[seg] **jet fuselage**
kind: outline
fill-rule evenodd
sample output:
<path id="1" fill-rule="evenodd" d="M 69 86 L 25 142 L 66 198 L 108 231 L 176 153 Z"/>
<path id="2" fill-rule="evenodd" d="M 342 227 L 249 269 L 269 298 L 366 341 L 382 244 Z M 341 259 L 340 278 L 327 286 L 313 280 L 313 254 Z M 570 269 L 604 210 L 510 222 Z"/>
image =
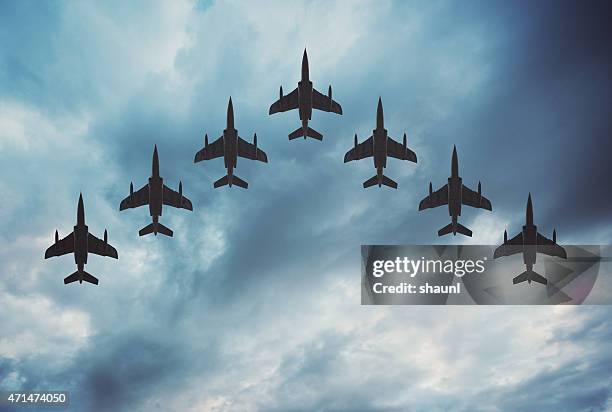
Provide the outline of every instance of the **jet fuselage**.
<path id="1" fill-rule="evenodd" d="M 78 204 L 77 217 L 77 224 L 73 227 L 74 249 L 74 254 L 75 262 L 79 270 L 83 270 L 84 266 L 87 262 L 88 254 L 88 227 L 85 223 L 84 205 L 83 204 L 82 196 L 80 196 Z"/>
<path id="2" fill-rule="evenodd" d="M 458 218 L 461 214 L 462 206 L 462 187 L 463 189 L 462 179 L 459 175 L 458 158 L 455 147 L 453 150 L 451 165 L 451 175 L 448 179 L 448 206 L 449 214 L 452 219 L 453 234 L 456 234 L 457 222 Z"/>
<path id="3" fill-rule="evenodd" d="M 233 174 L 233 170 L 236 166 L 237 162 L 237 154 L 238 132 L 234 127 L 234 117 L 232 100 L 230 98 L 227 111 L 227 127 L 223 131 L 224 157 L 224 163 L 228 173 L 229 180 L 231 183 L 231 178 Z"/>
<path id="4" fill-rule="evenodd" d="M 453 218 L 453 222 L 456 222 L 459 215 L 461 215 L 462 205 L 462 178 L 458 177 L 448 177 L 448 183 L 449 199 L 448 203 L 449 215 Z"/>
<path id="5" fill-rule="evenodd" d="M 163 195 L 163 178 L 160 177 L 159 168 L 159 161 L 157 147 L 155 147 L 153 156 L 152 167 L 152 176 L 148 179 L 149 195 L 149 208 L 150 214 L 154 223 L 157 223 L 158 217 L 162 215 Z"/>
<path id="6" fill-rule="evenodd" d="M 298 83 L 298 100 L 299 116 L 302 121 L 302 125 L 305 130 L 308 126 L 308 120 L 310 120 L 312 116 L 312 104 L 313 84 L 309 79 L 308 57 L 305 50 L 303 57 L 302 66 L 302 75 L 301 79 Z"/>
<path id="7" fill-rule="evenodd" d="M 376 127 L 373 131 L 373 156 L 374 165 L 377 171 L 379 182 L 382 182 L 383 168 L 386 168 L 387 154 L 387 147 L 388 131 L 384 127 L 384 118 L 382 102 L 380 98 L 379 99 L 377 109 Z"/>
<path id="8" fill-rule="evenodd" d="M 528 270 L 531 270 L 536 261 L 537 251 L 537 226 L 533 224 L 533 208 L 530 194 L 528 201 L 526 211 L 526 224 L 522 227 L 523 245 L 523 258 Z"/>

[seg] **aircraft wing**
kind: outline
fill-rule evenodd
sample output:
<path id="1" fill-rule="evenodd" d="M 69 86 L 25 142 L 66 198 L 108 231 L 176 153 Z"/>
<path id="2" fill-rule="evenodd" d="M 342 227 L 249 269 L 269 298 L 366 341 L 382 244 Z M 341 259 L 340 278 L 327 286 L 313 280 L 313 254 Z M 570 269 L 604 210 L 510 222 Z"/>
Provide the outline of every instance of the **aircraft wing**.
<path id="1" fill-rule="evenodd" d="M 387 155 L 401 160 L 406 160 L 411 161 L 417 163 L 417 157 L 415 153 L 411 150 L 402 144 L 389 137 L 387 139 Z"/>
<path id="2" fill-rule="evenodd" d="M 142 188 L 123 199 L 120 204 L 120 211 L 130 208 L 134 208 L 139 207 L 145 205 L 149 203 L 149 188 L 148 184 L 142 187 Z"/>
<path id="3" fill-rule="evenodd" d="M 118 259 L 118 255 L 117 251 L 114 247 L 93 235 L 89 232 L 87 241 L 88 247 L 88 252 L 102 256 L 106 256 Z"/>
<path id="4" fill-rule="evenodd" d="M 220 157 L 224 155 L 224 146 L 223 135 L 216 140 L 212 143 L 206 146 L 195 154 L 194 164 L 195 163 L 205 160 L 208 160 Z"/>
<path id="5" fill-rule="evenodd" d="M 537 252 L 549 255 L 550 256 L 555 256 L 567 259 L 567 255 L 565 249 L 556 243 L 537 232 Z"/>
<path id="6" fill-rule="evenodd" d="M 491 211 L 492 207 L 491 202 L 487 198 L 483 196 L 463 185 L 462 188 L 462 204 L 470 206 L 476 208 L 480 208 L 485 209 Z"/>
<path id="7" fill-rule="evenodd" d="M 354 160 L 358 160 L 369 157 L 373 156 L 373 136 L 371 136 L 361 143 L 358 144 L 351 149 L 345 154 L 344 161 L 345 163 Z"/>
<path id="8" fill-rule="evenodd" d="M 426 197 L 420 202 L 419 207 L 419 211 L 429 208 L 433 208 L 448 204 L 448 185 L 446 184 L 436 191 L 431 193 L 430 195 Z"/>
<path id="9" fill-rule="evenodd" d="M 342 115 L 342 110 L 341 105 L 332 99 L 328 96 L 324 95 L 313 88 L 312 100 L 312 104 L 313 108 L 323 111 L 329 112 L 333 112 Z"/>
<path id="10" fill-rule="evenodd" d="M 270 106 L 269 113 L 270 115 L 275 113 L 289 111 L 287 110 L 292 110 L 298 108 L 299 104 L 298 88 L 297 88 L 287 95 L 284 95 Z"/>
<path id="11" fill-rule="evenodd" d="M 494 258 L 505 256 L 510 256 L 519 253 L 523 252 L 523 239 L 522 232 L 519 232 L 516 236 L 498 247 L 494 252 Z"/>
<path id="12" fill-rule="evenodd" d="M 177 208 L 181 208 L 189 210 L 194 210 L 191 201 L 186 197 L 171 189 L 164 184 L 163 187 L 162 200 L 163 198 L 163 204 Z"/>
<path id="13" fill-rule="evenodd" d="M 74 232 L 73 232 L 57 242 L 52 245 L 46 250 L 45 255 L 45 259 L 52 257 L 59 256 L 74 252 Z"/>
<path id="14" fill-rule="evenodd" d="M 238 156 L 249 159 L 254 160 L 258 160 L 267 163 L 267 157 L 266 153 L 262 150 L 258 148 L 253 144 L 246 141 L 240 137 L 238 137 L 237 148 L 237 152 Z"/>

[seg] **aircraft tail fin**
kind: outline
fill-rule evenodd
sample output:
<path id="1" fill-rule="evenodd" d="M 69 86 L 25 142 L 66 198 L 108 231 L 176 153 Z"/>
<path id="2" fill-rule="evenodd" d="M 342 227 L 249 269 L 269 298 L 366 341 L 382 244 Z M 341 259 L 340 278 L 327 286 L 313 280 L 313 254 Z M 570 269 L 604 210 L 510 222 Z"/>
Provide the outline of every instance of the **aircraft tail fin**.
<path id="1" fill-rule="evenodd" d="M 396 182 L 384 175 L 383 174 L 381 183 L 380 184 L 385 185 L 389 187 L 397 189 L 398 186 Z M 371 178 L 367 180 L 363 183 L 363 187 L 366 188 L 376 185 L 378 185 L 379 183 L 378 175 L 376 175 Z"/>
<path id="2" fill-rule="evenodd" d="M 456 233 L 458 233 L 462 234 L 466 236 L 472 237 L 472 231 L 466 227 L 458 223 L 457 222 L 456 229 Z M 438 231 L 438 236 L 441 236 L 446 235 L 453 232 L 453 223 L 449 223 L 448 225 L 442 228 Z"/>
<path id="3" fill-rule="evenodd" d="M 235 185 L 246 189 L 248 188 L 248 183 L 237 176 L 236 175 L 232 175 L 231 185 Z M 230 184 L 229 183 L 229 177 L 230 176 L 226 175 L 214 182 L 214 187 L 216 188 Z"/>
<path id="4" fill-rule="evenodd" d="M 248 188 L 248 183 L 237 176 L 233 174 L 232 179 L 232 184 L 243 188 L 246 189 Z"/>
<path id="5" fill-rule="evenodd" d="M 466 227 L 458 223 L 457 226 L 457 232 L 466 236 L 472 237 L 472 231 Z"/>
<path id="6" fill-rule="evenodd" d="M 214 188 L 217 188 L 226 185 L 228 185 L 229 181 L 229 178 L 227 174 L 216 181 L 214 183 Z"/>
<path id="7" fill-rule="evenodd" d="M 542 276 L 534 271 L 532 270 L 528 270 L 513 278 L 513 284 L 516 284 L 528 281 L 531 283 L 531 281 L 537 282 L 546 285 L 547 283 L 547 279 Z"/>
<path id="8" fill-rule="evenodd" d="M 301 127 L 289 134 L 289 140 L 292 140 L 301 137 L 305 137 L 303 138 L 310 137 L 318 140 L 322 140 L 323 136 L 318 132 L 312 128 L 308 127 L 305 129 Z"/>
<path id="9" fill-rule="evenodd" d="M 85 281 L 93 284 L 98 285 L 98 279 L 92 275 L 82 270 L 81 271 L 77 270 L 77 271 L 70 275 L 64 279 L 64 284 L 68 284 L 77 281 Z"/>
<path id="10" fill-rule="evenodd" d="M 139 236 L 141 236 L 153 233 L 157 234 L 158 233 L 171 237 L 173 236 L 173 231 L 160 223 L 157 223 L 157 229 L 155 232 L 155 227 L 154 223 L 151 223 L 139 231 Z"/>

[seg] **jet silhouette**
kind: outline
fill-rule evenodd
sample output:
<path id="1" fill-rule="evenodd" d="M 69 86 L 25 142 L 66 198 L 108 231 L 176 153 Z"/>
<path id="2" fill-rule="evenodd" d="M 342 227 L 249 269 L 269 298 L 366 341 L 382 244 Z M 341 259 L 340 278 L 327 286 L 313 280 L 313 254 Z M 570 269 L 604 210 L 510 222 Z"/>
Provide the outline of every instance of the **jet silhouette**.
<path id="1" fill-rule="evenodd" d="M 127 209 L 140 207 L 148 204 L 150 213 L 152 217 L 152 223 L 143 228 L 139 232 L 140 236 L 152 233 L 156 234 L 160 233 L 170 237 L 174 236 L 172 230 L 159 223 L 159 218 L 162 214 L 162 209 L 163 205 L 186 209 L 191 211 L 193 209 L 191 201 L 182 195 L 182 182 L 179 182 L 178 192 L 174 191 L 165 185 L 159 173 L 159 163 L 157 147 L 155 144 L 153 155 L 152 164 L 152 174 L 147 183 L 142 188 L 135 192 L 133 190 L 133 182 L 130 183 L 130 194 L 120 202 L 120 211 Z"/>
<path id="2" fill-rule="evenodd" d="M 442 236 L 452 232 L 454 236 L 458 233 L 472 237 L 472 231 L 464 226 L 458 223 L 458 218 L 461 214 L 462 204 L 476 208 L 481 208 L 491 211 L 492 207 L 491 202 L 481 194 L 481 182 L 478 183 L 478 191 L 476 192 L 462 184 L 462 179 L 459 175 L 458 160 L 456 147 L 453 148 L 451 167 L 451 175 L 448 179 L 448 183 L 436 191 L 432 192 L 432 183 L 429 184 L 429 195 L 420 202 L 419 211 L 429 208 L 433 208 L 448 204 L 449 214 L 452 219 L 451 223 L 438 231 L 438 236 Z"/>
<path id="3" fill-rule="evenodd" d="M 533 224 L 533 209 L 532 205 L 531 194 L 529 194 L 527 203 L 526 214 L 526 224 L 522 227 L 522 231 L 509 241 L 507 237 L 507 231 L 504 231 L 504 243 L 494 251 L 494 258 L 512 255 L 523 252 L 523 259 L 526 266 L 526 271 L 513 278 L 513 284 L 518 284 L 527 280 L 530 285 L 532 281 L 547 285 L 547 279 L 539 274 L 533 271 L 533 266 L 536 262 L 537 253 L 541 253 L 566 259 L 567 255 L 565 249 L 556 243 L 556 230 L 553 230 L 553 239 L 551 240 L 540 234 L 537 230 L 537 226 Z"/>
<path id="4" fill-rule="evenodd" d="M 204 143 L 204 148 L 197 152 L 195 156 L 194 163 L 223 156 L 225 165 L 227 169 L 227 175 L 214 182 L 214 189 L 226 185 L 230 186 L 235 185 L 247 189 L 249 184 L 237 176 L 233 172 L 237 162 L 237 157 L 241 157 L 253 160 L 258 160 L 267 163 L 267 157 L 266 153 L 257 147 L 257 136 L 255 132 L 253 144 L 247 142 L 238 135 L 238 131 L 234 127 L 234 117 L 232 100 L 230 96 L 227 112 L 227 125 L 222 135 L 215 141 L 209 145 L 207 133 L 205 136 Z"/>
<path id="5" fill-rule="evenodd" d="M 280 88 L 279 99 L 270 106 L 269 115 L 280 112 L 283 112 L 295 109 L 299 109 L 299 115 L 302 125 L 288 136 L 290 140 L 300 137 L 310 137 L 315 139 L 322 140 L 323 136 L 318 132 L 308 126 L 308 122 L 311 118 L 313 109 L 329 112 L 333 112 L 342 115 L 342 109 L 339 103 L 332 99 L 332 89 L 330 84 L 328 91 L 327 97 L 313 88 L 313 84 L 309 79 L 308 57 L 305 49 L 303 54 L 301 78 L 296 89 L 284 97 L 282 86 Z"/>
<path id="6" fill-rule="evenodd" d="M 366 188 L 378 184 L 379 188 L 384 185 L 397 189 L 397 183 L 383 174 L 383 170 L 386 166 L 388 156 L 417 163 L 417 157 L 415 153 L 407 147 L 406 135 L 404 132 L 403 141 L 403 145 L 388 136 L 387 131 L 384 126 L 383 108 L 381 98 L 379 97 L 377 109 L 376 129 L 373 130 L 373 135 L 360 144 L 355 133 L 354 142 L 354 147 L 345 154 L 344 161 L 346 163 L 350 161 L 357 160 L 369 157 L 373 157 L 375 169 L 377 174 L 363 183 L 363 187 Z"/>
<path id="7" fill-rule="evenodd" d="M 70 253 L 74 253 L 75 262 L 77 266 L 77 271 L 68 276 L 64 280 L 64 284 L 68 284 L 77 281 L 81 283 L 84 281 L 97 285 L 99 279 L 84 271 L 84 265 L 87 264 L 88 252 L 102 256 L 106 256 L 118 259 L 118 254 L 116 249 L 107 242 L 108 235 L 106 229 L 104 232 L 104 240 L 100 239 L 88 232 L 88 227 L 85 223 L 85 217 L 82 193 L 79 198 L 77 212 L 77 223 L 74 227 L 72 233 L 60 240 L 57 229 L 55 233 L 55 243 L 48 248 L 45 253 L 45 259 L 56 256 L 61 256 Z"/>

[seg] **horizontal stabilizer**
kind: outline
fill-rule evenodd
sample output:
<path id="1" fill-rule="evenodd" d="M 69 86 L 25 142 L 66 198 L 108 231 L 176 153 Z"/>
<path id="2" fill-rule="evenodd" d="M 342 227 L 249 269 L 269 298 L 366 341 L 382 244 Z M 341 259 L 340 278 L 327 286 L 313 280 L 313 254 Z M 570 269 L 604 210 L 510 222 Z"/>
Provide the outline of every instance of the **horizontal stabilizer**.
<path id="1" fill-rule="evenodd" d="M 214 183 L 214 188 L 217 188 L 226 185 L 228 185 L 229 179 L 227 174 L 216 181 Z"/>
<path id="2" fill-rule="evenodd" d="M 77 271 L 75 272 L 64 279 L 64 283 L 67 284 L 77 281 L 81 281 L 79 282 L 85 281 L 93 284 L 98 285 L 98 279 L 90 274 L 84 271 Z"/>
<path id="3" fill-rule="evenodd" d="M 363 187 L 366 188 L 376 185 L 385 185 L 389 187 L 397 189 L 398 186 L 396 182 L 384 175 L 382 177 L 382 182 L 379 182 L 378 175 L 376 175 L 371 178 L 367 180 L 363 183 Z"/>
<path id="4" fill-rule="evenodd" d="M 157 223 L 157 227 L 155 229 L 155 224 L 151 223 L 139 231 L 139 236 L 141 236 L 153 233 L 156 235 L 158 233 L 171 237 L 173 236 L 173 231 L 170 229 L 159 223 Z"/>
<path id="5" fill-rule="evenodd" d="M 466 227 L 460 224 L 457 224 L 457 232 L 466 236 L 471 237 L 472 237 L 472 231 Z"/>
<path id="6" fill-rule="evenodd" d="M 248 183 L 237 176 L 233 174 L 232 179 L 232 184 L 243 188 L 246 189 L 248 188 Z"/>
<path id="7" fill-rule="evenodd" d="M 453 234 L 459 233 L 462 234 L 466 236 L 472 237 L 472 231 L 466 227 L 458 223 L 457 222 L 456 229 L 456 233 Z M 453 225 L 454 224 L 450 223 L 448 225 L 442 228 L 438 231 L 438 236 L 441 236 L 453 233 Z"/>
<path id="8" fill-rule="evenodd" d="M 547 283 L 547 279 L 532 270 L 530 271 L 528 270 L 513 278 L 513 284 L 516 284 L 528 281 L 531 283 L 531 281 L 537 282 L 546 285 Z"/>
<path id="9" fill-rule="evenodd" d="M 236 175 L 232 175 L 231 181 L 231 185 L 235 185 L 243 188 L 246 189 L 248 188 L 248 183 L 237 176 Z M 214 188 L 218 188 L 229 184 L 229 177 L 230 176 L 226 175 L 214 182 Z"/>
<path id="10" fill-rule="evenodd" d="M 289 135 L 289 140 L 292 140 L 301 137 L 305 137 L 303 138 L 310 137 L 318 140 L 322 140 L 323 136 L 320 133 L 309 127 L 306 128 L 306 131 L 302 126 L 294 131 L 290 134 Z"/>
<path id="11" fill-rule="evenodd" d="M 449 223 L 448 225 L 442 228 L 438 231 L 438 236 L 441 236 L 446 235 L 450 233 L 452 233 L 452 223 Z"/>

